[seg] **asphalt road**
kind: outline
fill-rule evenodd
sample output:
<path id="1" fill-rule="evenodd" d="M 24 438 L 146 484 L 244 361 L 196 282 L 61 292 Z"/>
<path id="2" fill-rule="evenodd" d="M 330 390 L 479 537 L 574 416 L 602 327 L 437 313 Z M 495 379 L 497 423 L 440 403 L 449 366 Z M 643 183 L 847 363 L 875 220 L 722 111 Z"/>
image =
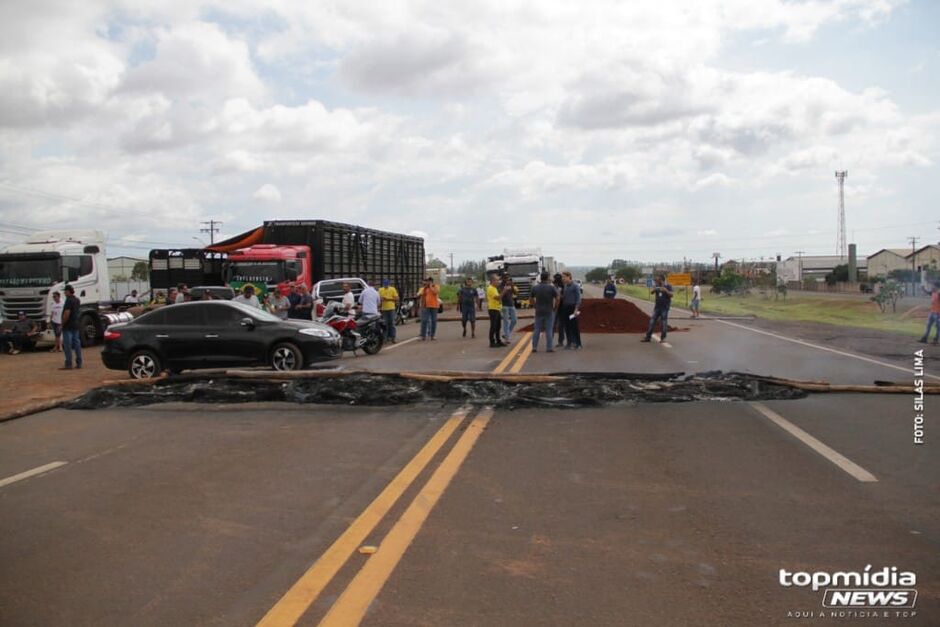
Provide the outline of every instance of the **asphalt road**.
<path id="1" fill-rule="evenodd" d="M 938 624 L 940 620 L 940 464 L 933 441 L 940 399 L 927 397 L 927 445 L 912 445 L 913 398 L 906 395 L 819 395 L 796 401 L 663 403 L 584 410 L 459 411 L 457 407 L 217 406 L 171 405 L 130 410 L 52 411 L 0 425 L 0 625 L 251 625 L 255 624 L 396 625 L 629 625 Z M 411 341 L 417 325 L 402 329 L 401 343 L 375 357 L 344 358 L 343 366 L 386 370 L 623 371 L 666 372 L 723 369 L 852 383 L 912 379 L 911 365 L 837 353 L 712 320 L 679 321 L 687 329 L 661 343 L 639 344 L 639 336 L 585 335 L 585 350 L 529 353 L 524 347 L 488 349 L 483 328 L 474 340 L 460 338 L 458 323 L 442 323 L 436 342 Z M 802 572 L 862 571 L 869 564 L 874 571 L 893 566 L 916 573 L 916 616 L 905 618 L 857 615 L 819 619 L 824 591 L 779 585 L 779 569 Z"/>

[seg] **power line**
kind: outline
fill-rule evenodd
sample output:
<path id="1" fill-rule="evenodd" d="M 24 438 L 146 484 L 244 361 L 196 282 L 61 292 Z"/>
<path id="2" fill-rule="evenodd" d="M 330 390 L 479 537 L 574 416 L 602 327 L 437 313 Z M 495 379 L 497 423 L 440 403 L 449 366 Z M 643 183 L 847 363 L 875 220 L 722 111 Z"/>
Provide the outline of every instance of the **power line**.
<path id="1" fill-rule="evenodd" d="M 214 244 L 214 237 L 217 232 L 219 232 L 219 228 L 217 228 L 223 224 L 221 221 L 211 220 L 206 221 L 202 221 L 201 224 L 209 226 L 200 229 L 200 233 L 208 233 L 210 238 L 210 244 Z"/>

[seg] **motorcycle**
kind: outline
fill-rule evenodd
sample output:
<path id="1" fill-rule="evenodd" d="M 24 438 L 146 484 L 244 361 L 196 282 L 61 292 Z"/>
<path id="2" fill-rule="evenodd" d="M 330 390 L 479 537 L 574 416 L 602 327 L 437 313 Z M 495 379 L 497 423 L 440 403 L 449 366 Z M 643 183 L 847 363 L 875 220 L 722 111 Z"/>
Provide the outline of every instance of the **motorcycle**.
<path id="1" fill-rule="evenodd" d="M 395 325 L 398 326 L 405 324 L 409 318 L 414 315 L 414 311 L 415 301 L 411 299 L 407 300 L 403 300 L 400 304 L 396 312 L 396 316 Z"/>
<path id="2" fill-rule="evenodd" d="M 384 345 L 385 335 L 385 325 L 380 315 L 362 315 L 358 316 L 344 311 L 341 303 L 331 302 L 326 307 L 320 321 L 337 331 L 341 336 L 343 350 L 356 352 L 361 349 L 368 354 L 373 355 L 378 353 Z"/>

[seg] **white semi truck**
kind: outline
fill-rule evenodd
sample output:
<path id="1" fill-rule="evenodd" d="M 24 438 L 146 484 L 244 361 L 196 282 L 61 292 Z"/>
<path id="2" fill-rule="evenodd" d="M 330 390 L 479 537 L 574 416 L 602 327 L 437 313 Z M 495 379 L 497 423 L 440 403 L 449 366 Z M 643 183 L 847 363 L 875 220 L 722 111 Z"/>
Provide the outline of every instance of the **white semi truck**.
<path id="1" fill-rule="evenodd" d="M 514 285 L 518 288 L 517 305 L 530 301 L 532 287 L 539 281 L 539 276 L 544 267 L 540 250 L 520 250 L 516 251 L 504 250 L 504 254 L 488 258 L 486 266 L 486 272 L 488 277 L 494 274 L 508 274 L 513 280 Z"/>
<path id="2" fill-rule="evenodd" d="M 52 292 L 62 292 L 66 284 L 71 285 L 81 302 L 81 316 L 82 344 L 87 346 L 100 340 L 106 327 L 112 323 L 131 319 L 130 314 L 116 312 L 110 309 L 110 281 L 107 264 L 104 233 L 96 230 L 59 230 L 33 233 L 24 243 L 9 246 L 0 253 L 0 310 L 4 321 L 15 320 L 20 310 L 39 324 L 43 332 L 40 343 L 52 342 L 53 335 L 48 323 Z"/>

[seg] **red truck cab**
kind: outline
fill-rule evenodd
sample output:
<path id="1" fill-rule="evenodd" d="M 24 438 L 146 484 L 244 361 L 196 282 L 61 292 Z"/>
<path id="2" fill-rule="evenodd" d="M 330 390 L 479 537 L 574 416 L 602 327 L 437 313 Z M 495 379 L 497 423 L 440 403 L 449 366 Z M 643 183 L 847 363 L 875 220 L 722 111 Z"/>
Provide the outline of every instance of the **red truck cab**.
<path id="1" fill-rule="evenodd" d="M 312 273 L 310 248 L 306 246 L 263 244 L 257 244 L 230 252 L 225 263 L 224 273 L 226 284 L 238 291 L 246 284 L 253 284 L 260 293 L 277 290 L 286 294 L 293 286 L 303 284 L 309 289 L 312 285 Z"/>

